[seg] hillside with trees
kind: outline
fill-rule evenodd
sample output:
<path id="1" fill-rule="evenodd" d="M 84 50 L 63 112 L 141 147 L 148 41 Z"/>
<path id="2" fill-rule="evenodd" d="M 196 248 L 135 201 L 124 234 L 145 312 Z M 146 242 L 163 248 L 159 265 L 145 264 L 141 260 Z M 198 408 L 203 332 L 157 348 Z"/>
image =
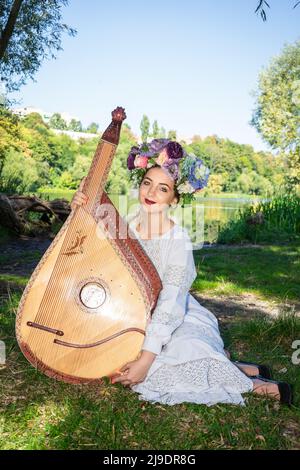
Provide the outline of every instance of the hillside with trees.
<path id="1" fill-rule="evenodd" d="M 9 110 L 2 107 L 0 111 L 0 191 L 9 194 L 26 194 L 38 192 L 42 188 L 65 189 L 76 190 L 80 181 L 87 173 L 101 134 L 89 139 L 82 138 L 75 140 L 68 135 L 55 133 L 49 124 L 45 123 L 39 114 L 32 113 L 22 118 L 15 115 Z M 255 152 L 252 146 L 239 144 L 215 135 L 203 138 L 195 136 L 189 145 L 181 141 L 186 150 L 194 153 L 206 163 L 211 171 L 210 183 L 206 191 L 210 193 L 231 192 L 260 195 L 272 193 L 273 189 L 283 183 L 284 175 L 284 160 L 267 152 Z M 131 146 L 138 143 L 128 124 L 123 125 L 120 141 L 112 166 L 106 188 L 109 193 L 127 194 L 130 188 L 126 159 Z M 151 132 L 149 119 L 144 115 L 140 125 L 144 139 L 166 136 L 170 138 L 176 138 L 176 131 L 167 132 L 154 121 Z M 61 123 L 60 128 L 71 129 L 63 124 L 57 112 L 52 121 Z M 92 123 L 88 130 L 98 131 L 97 123 Z M 80 120 L 78 130 L 83 130 Z M 73 129 L 75 122 L 70 122 Z"/>

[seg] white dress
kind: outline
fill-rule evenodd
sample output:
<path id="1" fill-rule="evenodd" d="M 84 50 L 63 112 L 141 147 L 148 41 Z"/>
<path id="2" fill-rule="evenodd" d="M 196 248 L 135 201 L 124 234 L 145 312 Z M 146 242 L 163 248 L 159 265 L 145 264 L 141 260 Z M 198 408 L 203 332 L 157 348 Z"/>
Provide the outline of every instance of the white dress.
<path id="1" fill-rule="evenodd" d="M 171 405 L 184 402 L 189 402 L 211 406 L 217 403 L 245 404 L 241 393 L 253 391 L 253 382 L 229 360 L 224 351 L 224 344 L 220 336 L 217 319 L 209 310 L 202 306 L 188 291 L 196 277 L 192 243 L 186 230 L 175 223 L 172 229 L 161 236 L 147 240 L 141 239 L 136 229 L 136 223 L 133 219 L 129 224 L 132 230 L 156 268 L 162 281 L 163 287 L 159 295 L 151 320 L 146 328 L 146 334 L 142 349 L 153 352 L 157 355 L 148 372 L 144 381 L 131 387 L 139 396 L 143 400 Z"/>

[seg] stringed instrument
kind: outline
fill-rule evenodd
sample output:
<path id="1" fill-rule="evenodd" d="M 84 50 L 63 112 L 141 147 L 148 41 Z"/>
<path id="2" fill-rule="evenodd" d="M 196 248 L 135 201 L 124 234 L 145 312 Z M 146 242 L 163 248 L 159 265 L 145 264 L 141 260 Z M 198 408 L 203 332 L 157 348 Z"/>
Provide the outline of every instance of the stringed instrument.
<path id="1" fill-rule="evenodd" d="M 122 365 L 137 358 L 142 346 L 147 322 L 156 304 L 162 285 L 156 269 L 125 221 L 121 217 L 104 190 L 111 165 L 119 140 L 122 122 L 126 117 L 125 110 L 118 106 L 112 113 L 112 121 L 101 137 L 82 190 L 88 197 L 87 205 L 74 208 L 35 269 L 21 297 L 16 320 L 16 335 L 21 350 L 30 363 L 48 376 L 71 383 L 102 382 L 101 377 L 113 375 Z"/>

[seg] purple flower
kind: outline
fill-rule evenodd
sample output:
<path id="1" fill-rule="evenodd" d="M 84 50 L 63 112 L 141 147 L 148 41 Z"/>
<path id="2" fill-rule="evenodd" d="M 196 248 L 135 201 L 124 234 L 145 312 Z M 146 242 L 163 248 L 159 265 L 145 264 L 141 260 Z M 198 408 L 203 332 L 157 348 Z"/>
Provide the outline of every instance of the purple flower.
<path id="1" fill-rule="evenodd" d="M 132 147 L 127 159 L 127 167 L 130 171 L 131 170 L 135 169 L 134 161 L 137 154 L 138 156 L 139 152 L 139 148 L 135 146 Z"/>
<path id="2" fill-rule="evenodd" d="M 159 153 L 167 146 L 170 141 L 169 139 L 161 138 L 157 139 L 153 139 L 149 144 L 149 150 L 151 151 L 153 155 Z"/>
<path id="3" fill-rule="evenodd" d="M 183 150 L 182 146 L 178 143 L 174 141 L 171 141 L 167 144 L 166 149 L 167 153 L 169 158 L 173 160 L 174 159 L 176 159 L 177 160 L 182 158 L 183 156 Z"/>
<path id="4" fill-rule="evenodd" d="M 164 169 L 168 172 L 169 176 L 175 180 L 178 178 L 179 173 L 179 169 L 178 164 L 179 160 L 175 161 L 176 160 L 169 160 L 163 164 L 162 167 Z"/>

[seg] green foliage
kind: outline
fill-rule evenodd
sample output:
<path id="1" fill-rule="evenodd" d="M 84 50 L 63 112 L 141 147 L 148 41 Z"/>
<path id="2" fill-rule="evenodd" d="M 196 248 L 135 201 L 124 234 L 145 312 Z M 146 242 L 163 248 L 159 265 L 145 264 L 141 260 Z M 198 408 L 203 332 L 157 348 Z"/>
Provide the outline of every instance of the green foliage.
<path id="1" fill-rule="evenodd" d="M 299 131 L 300 127 L 300 41 L 298 40 L 292 45 L 286 45 L 280 55 L 272 59 L 269 67 L 261 72 L 259 78 L 258 89 L 254 94 L 256 97 L 256 108 L 253 114 L 251 123 L 268 143 L 275 149 L 279 150 L 287 159 L 290 171 L 287 176 L 288 182 L 293 185 L 300 185 L 300 135 Z"/>
<path id="2" fill-rule="evenodd" d="M 169 130 L 168 135 L 168 137 L 167 138 L 172 140 L 176 140 L 177 138 L 177 134 L 176 130 Z"/>
<path id="3" fill-rule="evenodd" d="M 96 133 L 94 134 L 98 133 L 99 127 L 99 125 L 97 123 L 93 122 L 86 128 L 86 132 L 91 133 Z"/>
<path id="4" fill-rule="evenodd" d="M 252 205 L 239 210 L 236 218 L 232 220 L 221 229 L 218 237 L 217 242 L 222 243 L 257 242 L 269 242 L 288 241 L 300 238 L 300 198 L 295 192 L 287 193 L 279 194 L 267 201 L 260 201 Z"/>
<path id="5" fill-rule="evenodd" d="M 0 163 L 3 167 L 4 162 L 10 150 L 16 150 L 15 157 L 25 164 L 31 162 L 34 174 L 38 176 L 37 182 L 32 174 L 28 182 L 13 184 L 12 192 L 26 188 L 26 192 L 42 187 L 75 190 L 83 177 L 87 174 L 98 143 L 100 136 L 95 138 L 74 140 L 66 134 L 57 134 L 52 131 L 49 125 L 45 123 L 39 114 L 33 113 L 20 120 L 8 110 L 2 107 L 0 111 Z M 242 193 L 257 195 L 264 195 L 272 192 L 273 188 L 282 184 L 285 162 L 279 157 L 275 157 L 271 154 L 262 152 L 255 153 L 251 146 L 237 144 L 227 139 L 222 139 L 215 135 L 202 139 L 196 136 L 191 144 L 185 147 L 187 151 L 195 153 L 198 157 L 202 158 L 211 171 L 208 187 L 203 191 L 203 195 L 217 194 L 223 192 Z M 106 186 L 107 192 L 112 193 L 127 194 L 129 189 L 132 185 L 127 168 L 127 157 L 131 147 L 136 144 L 136 140 L 129 126 L 124 124 L 116 154 L 111 168 Z M 9 182 L 2 179 L 8 177 L 7 167 L 5 172 L 2 176 L 1 187 L 9 191 Z M 159 129 L 157 120 L 154 129 Z M 58 112 L 52 118 L 59 118 Z M 21 160 L 20 154 L 27 158 Z M 160 137 L 162 129 L 158 130 Z"/>
<path id="6" fill-rule="evenodd" d="M 121 132 L 119 144 L 112 165 L 109 175 L 106 187 L 106 191 L 109 193 L 127 194 L 129 189 L 131 185 L 129 181 L 129 172 L 127 169 L 127 157 L 131 147 L 137 143 L 132 133 L 128 128 L 124 127 Z"/>
<path id="7" fill-rule="evenodd" d="M 62 49 L 61 42 L 61 38 L 64 33 L 74 36 L 77 32 L 62 22 L 62 7 L 68 5 L 68 0 L 27 0 L 22 2 L 18 15 L 15 20 L 9 19 L 14 22 L 10 24 L 11 28 L 7 27 L 13 2 L 10 0 L 2 0 L 0 7 L 0 30 L 1 34 L 0 49 L 1 68 L 0 72 L 1 78 L 6 84 L 8 91 L 15 91 L 25 84 L 28 78 L 32 79 L 44 59 L 55 58 L 56 52 Z"/>
<path id="8" fill-rule="evenodd" d="M 159 138 L 160 129 L 159 128 L 157 120 L 156 119 L 153 123 L 152 130 L 152 135 L 153 139 L 158 138 Z"/>
<path id="9" fill-rule="evenodd" d="M 0 186 L 0 190 L 8 194 L 18 193 L 22 194 L 27 192 L 34 191 L 38 188 L 39 177 L 37 164 L 33 158 L 11 149 L 7 153 L 3 168 Z"/>
<path id="10" fill-rule="evenodd" d="M 147 141 L 149 134 L 150 127 L 150 123 L 149 118 L 145 115 L 143 115 L 140 125 L 140 126 L 142 141 L 145 142 Z"/>
<path id="11" fill-rule="evenodd" d="M 205 194 L 224 192 L 240 192 L 245 194 L 264 195 L 273 191 L 273 187 L 276 187 L 283 182 L 283 172 L 286 166 L 284 160 L 277 156 L 275 158 L 271 153 L 263 152 L 255 152 L 251 145 L 246 145 L 238 144 L 227 139 L 223 139 L 216 136 L 209 136 L 202 140 L 199 136 L 195 136 L 191 144 L 186 147 L 186 151 L 194 153 L 203 160 L 206 165 L 210 168 L 211 174 L 207 188 L 205 190 Z"/>
<path id="12" fill-rule="evenodd" d="M 60 114 L 61 113 L 54 113 L 51 117 L 49 121 L 49 124 L 50 128 L 62 130 L 67 130 L 68 127 L 65 121 Z M 75 121 L 75 122 L 77 121 L 73 120 L 70 122 Z M 73 123 L 74 125 L 74 122 Z"/>
<path id="13" fill-rule="evenodd" d="M 75 119 L 71 119 L 71 120 L 68 126 L 68 130 L 70 130 L 76 132 L 81 132 L 83 131 L 83 127 L 81 121 Z"/>
<path id="14" fill-rule="evenodd" d="M 13 114 L 7 109 L 3 106 L 0 106 L 0 177 L 3 166 L 6 154 L 11 148 L 16 150 L 20 149 L 20 135 L 19 120 L 17 116 Z"/>

